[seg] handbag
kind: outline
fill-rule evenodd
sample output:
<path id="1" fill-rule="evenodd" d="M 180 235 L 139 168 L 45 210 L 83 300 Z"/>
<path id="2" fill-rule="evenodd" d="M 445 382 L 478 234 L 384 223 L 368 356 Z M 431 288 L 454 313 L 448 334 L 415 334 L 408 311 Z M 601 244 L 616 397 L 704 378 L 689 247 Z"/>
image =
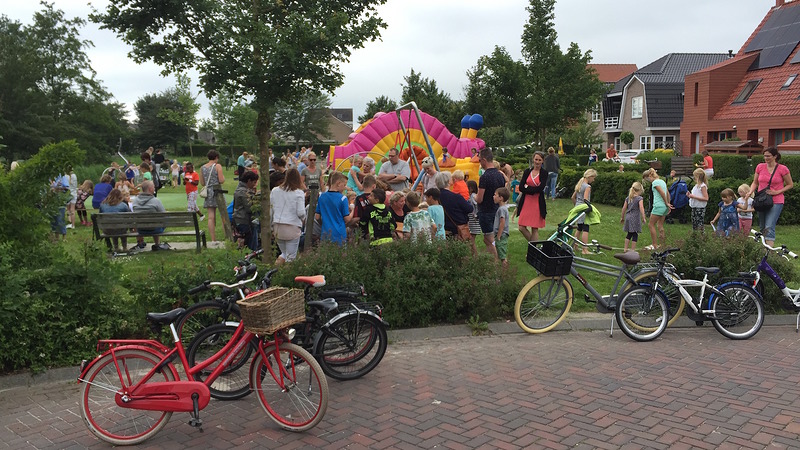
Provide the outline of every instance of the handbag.
<path id="1" fill-rule="evenodd" d="M 770 188 L 772 179 L 773 179 L 774 175 L 777 170 L 777 165 L 775 169 L 771 174 L 770 179 L 766 187 L 756 192 L 752 205 L 754 210 L 759 212 L 763 212 L 769 210 L 773 205 L 773 197 L 765 192 Z"/>
<path id="2" fill-rule="evenodd" d="M 208 194 L 208 189 L 207 185 L 201 189 L 198 195 L 202 198 L 207 198 Z M 209 178 L 211 178 L 212 171 L 213 171 L 216 164 L 216 163 L 211 166 L 209 174 Z"/>
<path id="3" fill-rule="evenodd" d="M 456 238 L 462 241 L 469 241 L 471 238 L 471 234 L 469 228 L 468 223 L 462 224 L 456 224 L 456 223 L 443 207 L 444 212 L 453 224 L 455 224 L 457 229 Z"/>

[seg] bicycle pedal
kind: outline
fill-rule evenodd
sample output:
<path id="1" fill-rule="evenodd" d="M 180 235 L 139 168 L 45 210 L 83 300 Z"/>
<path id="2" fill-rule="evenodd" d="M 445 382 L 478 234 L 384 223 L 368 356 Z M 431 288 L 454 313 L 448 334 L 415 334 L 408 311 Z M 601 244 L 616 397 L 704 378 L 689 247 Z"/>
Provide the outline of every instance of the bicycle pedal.
<path id="1" fill-rule="evenodd" d="M 584 301 L 588 303 L 596 303 L 596 300 L 590 298 L 588 294 L 584 294 Z"/>
<path id="2" fill-rule="evenodd" d="M 191 426 L 200 430 L 200 432 L 203 432 L 203 423 L 202 419 L 193 417 L 189 420 L 188 424 Z"/>

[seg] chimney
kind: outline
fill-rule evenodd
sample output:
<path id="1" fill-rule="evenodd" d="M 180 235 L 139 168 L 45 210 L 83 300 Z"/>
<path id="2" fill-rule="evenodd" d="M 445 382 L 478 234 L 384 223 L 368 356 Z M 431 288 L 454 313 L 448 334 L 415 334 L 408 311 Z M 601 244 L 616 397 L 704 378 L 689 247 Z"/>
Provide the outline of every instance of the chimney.
<path id="1" fill-rule="evenodd" d="M 729 48 L 728 53 L 728 58 L 732 58 L 734 57 L 733 50 L 730 50 Z"/>
<path id="2" fill-rule="evenodd" d="M 784 5 L 785 1 L 786 0 L 776 0 L 776 7 L 780 7 Z"/>

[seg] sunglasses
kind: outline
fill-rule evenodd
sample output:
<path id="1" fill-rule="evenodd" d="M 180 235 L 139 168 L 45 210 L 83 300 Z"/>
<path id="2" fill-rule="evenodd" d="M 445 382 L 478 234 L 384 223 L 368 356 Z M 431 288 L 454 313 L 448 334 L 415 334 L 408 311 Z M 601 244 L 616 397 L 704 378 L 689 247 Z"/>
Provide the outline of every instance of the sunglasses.
<path id="1" fill-rule="evenodd" d="M 309 158 L 309 161 L 315 161 L 318 159 L 314 158 Z"/>

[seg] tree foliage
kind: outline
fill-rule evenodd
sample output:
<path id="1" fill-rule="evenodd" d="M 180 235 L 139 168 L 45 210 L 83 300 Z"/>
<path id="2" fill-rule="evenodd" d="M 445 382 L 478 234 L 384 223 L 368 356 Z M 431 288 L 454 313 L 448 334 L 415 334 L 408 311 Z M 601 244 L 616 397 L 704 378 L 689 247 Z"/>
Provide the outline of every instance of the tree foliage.
<path id="1" fill-rule="evenodd" d="M 192 139 L 193 128 L 197 125 L 197 114 L 200 109 L 200 105 L 196 100 L 196 96 L 192 95 L 190 83 L 191 79 L 186 75 L 180 73 L 176 75 L 177 81 L 174 91 L 177 96 L 179 107 L 167 108 L 162 109 L 158 114 L 158 116 L 169 122 L 170 122 L 183 129 L 184 133 L 183 135 L 190 148 L 190 154 L 193 158 Z"/>
<path id="2" fill-rule="evenodd" d="M 137 129 L 135 135 L 136 145 L 141 148 L 170 146 L 176 148 L 181 137 L 185 135 L 185 128 L 167 118 L 168 114 L 164 114 L 165 111 L 181 111 L 182 107 L 177 89 L 170 88 L 157 94 L 148 94 L 138 99 L 133 108 L 137 117 Z"/>
<path id="3" fill-rule="evenodd" d="M 319 141 L 320 137 L 328 134 L 331 121 L 329 110 L 331 103 L 331 98 L 326 94 L 312 91 L 293 100 L 279 103 L 276 107 L 275 119 L 274 123 L 276 132 L 283 140 L 290 140 L 294 142 L 298 149 L 301 143 L 314 143 Z"/>
<path id="4" fill-rule="evenodd" d="M 405 104 L 414 101 L 419 109 L 437 118 L 453 133 L 458 135 L 460 131 L 460 121 L 463 114 L 461 103 L 455 101 L 446 93 L 438 88 L 435 80 L 422 77 L 421 72 L 415 72 L 412 67 L 410 74 L 404 78 L 404 84 L 402 90 L 401 104 Z"/>
<path id="5" fill-rule="evenodd" d="M 374 115 L 379 112 L 387 112 L 394 111 L 398 106 L 396 102 L 384 95 L 382 95 L 372 100 L 368 101 L 364 115 L 358 117 L 359 123 L 363 123 L 373 118 Z"/>
<path id="6" fill-rule="evenodd" d="M 215 124 L 217 143 L 229 145 L 243 145 L 253 149 L 257 146 L 255 131 L 255 125 L 258 114 L 254 109 L 226 91 L 222 91 L 210 101 L 209 106 L 212 118 Z"/>
<path id="7" fill-rule="evenodd" d="M 261 188 L 264 193 L 270 191 L 267 171 L 268 143 L 272 130 L 273 114 L 278 103 L 293 101 L 309 91 L 332 92 L 344 82 L 340 64 L 349 60 L 352 50 L 378 38 L 385 23 L 377 14 L 376 7 L 387 0 L 295 0 L 290 2 L 263 0 L 240 1 L 202 0 L 132 2 L 128 0 L 110 0 L 105 12 L 89 16 L 103 28 L 112 30 L 132 47 L 131 55 L 136 62 L 151 61 L 162 66 L 165 73 L 180 72 L 193 67 L 200 71 L 200 85 L 211 97 L 224 89 L 237 96 L 252 98 L 258 117 L 255 128 L 260 150 Z M 270 226 L 261 228 L 263 245 L 268 249 L 271 245 Z M 270 212 L 269 196 L 263 195 L 260 210 Z"/>

